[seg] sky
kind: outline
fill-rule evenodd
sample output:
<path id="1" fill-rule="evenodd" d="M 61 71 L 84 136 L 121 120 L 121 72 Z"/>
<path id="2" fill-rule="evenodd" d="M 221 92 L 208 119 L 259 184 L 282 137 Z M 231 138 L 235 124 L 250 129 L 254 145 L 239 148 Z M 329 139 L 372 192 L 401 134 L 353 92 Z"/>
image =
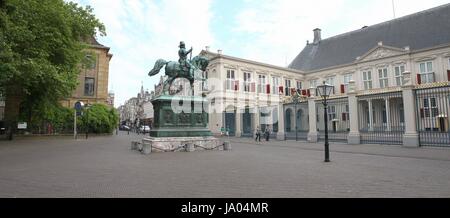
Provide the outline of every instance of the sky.
<path id="1" fill-rule="evenodd" d="M 313 29 L 318 28 L 322 29 L 322 39 L 390 20 L 394 18 L 393 4 L 396 18 L 448 3 L 450 0 L 318 0 L 311 1 L 297 0 L 66 0 L 75 2 L 83 6 L 90 5 L 94 10 L 95 15 L 106 27 L 107 36 L 96 38 L 100 43 L 110 48 L 113 57 L 110 62 L 109 83 L 109 90 L 115 93 L 115 107 L 122 105 L 130 98 L 136 96 L 143 84 L 145 90 L 153 91 L 162 73 L 152 77 L 147 75 L 158 58 L 173 62 L 178 60 L 178 46 L 180 41 L 185 41 L 187 49 L 193 47 L 193 56 L 197 55 L 208 45 L 211 51 L 223 50 L 223 54 L 284 67 L 287 67 L 304 47 L 307 40 L 313 41 Z"/>

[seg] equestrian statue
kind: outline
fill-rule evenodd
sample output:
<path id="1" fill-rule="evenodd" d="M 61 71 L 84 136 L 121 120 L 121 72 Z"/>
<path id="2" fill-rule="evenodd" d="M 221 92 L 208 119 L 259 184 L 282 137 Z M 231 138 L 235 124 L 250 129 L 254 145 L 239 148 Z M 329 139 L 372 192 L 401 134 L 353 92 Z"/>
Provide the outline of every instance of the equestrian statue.
<path id="1" fill-rule="evenodd" d="M 153 69 L 149 72 L 148 76 L 153 76 L 159 73 L 159 72 L 165 65 L 165 74 L 168 78 L 163 82 L 163 93 L 169 93 L 169 89 L 175 79 L 180 78 L 184 78 L 188 80 L 190 84 L 192 91 L 195 80 L 205 81 L 206 79 L 201 76 L 197 76 L 196 71 L 205 71 L 209 63 L 209 61 L 207 57 L 199 55 L 188 61 L 187 57 L 190 53 L 192 57 L 192 47 L 190 50 L 186 50 L 185 44 L 182 40 L 179 46 L 179 50 L 178 52 L 179 58 L 178 62 L 172 61 L 166 61 L 163 59 L 158 59 L 155 63 Z"/>

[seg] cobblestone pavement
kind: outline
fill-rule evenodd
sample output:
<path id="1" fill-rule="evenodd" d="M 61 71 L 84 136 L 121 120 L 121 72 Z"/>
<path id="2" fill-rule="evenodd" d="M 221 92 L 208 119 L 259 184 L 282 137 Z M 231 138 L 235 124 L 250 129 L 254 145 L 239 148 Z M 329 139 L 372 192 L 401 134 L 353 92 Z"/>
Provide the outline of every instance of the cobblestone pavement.
<path id="1" fill-rule="evenodd" d="M 147 156 L 130 150 L 130 141 L 138 139 L 143 136 L 122 134 L 116 136 L 92 137 L 87 140 L 83 139 L 75 140 L 68 137 L 38 138 L 30 138 L 18 139 L 12 142 L 0 141 L 0 197 L 239 197 L 254 197 L 258 198 L 275 197 L 450 197 L 450 149 L 421 148 L 410 149 L 397 146 L 363 145 L 354 146 L 331 143 L 331 163 L 323 163 L 323 145 L 291 141 L 275 141 L 256 143 L 250 139 L 229 138 L 232 143 L 232 151 L 214 151 L 166 153 L 153 153 Z"/>

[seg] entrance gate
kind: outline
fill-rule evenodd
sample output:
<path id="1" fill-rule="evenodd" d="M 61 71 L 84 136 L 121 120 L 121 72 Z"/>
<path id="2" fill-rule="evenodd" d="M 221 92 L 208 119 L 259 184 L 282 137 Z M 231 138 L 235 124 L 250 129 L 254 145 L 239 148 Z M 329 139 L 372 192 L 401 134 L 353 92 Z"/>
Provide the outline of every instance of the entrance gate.
<path id="1" fill-rule="evenodd" d="M 226 112 L 225 115 L 225 128 L 229 130 L 229 136 L 235 136 L 235 128 L 236 113 L 234 112 Z"/>
<path id="2" fill-rule="evenodd" d="M 436 87 L 420 89 L 415 90 L 416 104 L 417 130 L 419 134 L 419 141 L 421 146 L 450 147 L 450 125 L 449 117 L 450 111 L 449 107 L 450 101 L 450 84 L 446 83 L 439 87 Z"/>
<path id="3" fill-rule="evenodd" d="M 361 143 L 370 144 L 396 144 L 400 145 L 403 144 L 404 124 L 404 114 L 402 94 L 401 92 L 392 92 L 386 93 L 368 95 L 358 96 L 358 113 L 359 127 L 361 138 Z"/>
<path id="4" fill-rule="evenodd" d="M 327 112 L 328 116 L 328 139 L 331 141 L 343 142 L 347 142 L 348 134 L 350 130 L 349 110 L 348 101 L 348 97 L 333 99 L 328 100 L 328 108 Z M 324 106 L 321 100 L 316 102 L 316 109 L 317 115 L 316 119 L 319 136 L 319 140 L 325 140 L 325 135 L 324 126 L 325 128 L 324 119 Z"/>
<path id="5" fill-rule="evenodd" d="M 253 137 L 252 122 L 252 115 L 250 112 L 250 108 L 247 107 L 242 115 L 242 123 L 243 121 L 242 129 L 243 127 L 242 137 Z"/>

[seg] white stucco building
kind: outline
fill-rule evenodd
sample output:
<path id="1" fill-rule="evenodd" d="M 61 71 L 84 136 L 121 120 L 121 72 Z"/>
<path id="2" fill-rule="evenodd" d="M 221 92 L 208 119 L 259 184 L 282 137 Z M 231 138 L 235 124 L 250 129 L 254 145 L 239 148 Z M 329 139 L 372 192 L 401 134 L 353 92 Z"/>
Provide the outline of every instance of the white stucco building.
<path id="1" fill-rule="evenodd" d="M 297 138 L 314 142 L 323 138 L 324 121 L 323 108 L 320 98 L 315 96 L 315 87 L 325 81 L 336 88 L 328 107 L 328 117 L 331 140 L 345 141 L 352 144 L 371 143 L 402 144 L 406 146 L 432 145 L 437 146 L 448 146 L 450 142 L 449 118 L 450 84 L 450 3 L 442 6 L 328 38 L 322 39 L 320 29 L 313 29 L 314 39 L 312 43 L 308 43 L 289 66 L 285 68 L 243 59 L 205 50 L 201 53 L 210 57 L 210 64 L 207 71 L 207 86 L 212 92 L 208 95 L 210 110 L 209 124 L 212 133 L 219 134 L 221 127 L 229 127 L 232 135 L 239 137 L 252 136 L 258 126 L 263 130 L 268 126 L 279 140 Z M 302 96 L 298 104 L 292 103 L 292 90 Z"/>

